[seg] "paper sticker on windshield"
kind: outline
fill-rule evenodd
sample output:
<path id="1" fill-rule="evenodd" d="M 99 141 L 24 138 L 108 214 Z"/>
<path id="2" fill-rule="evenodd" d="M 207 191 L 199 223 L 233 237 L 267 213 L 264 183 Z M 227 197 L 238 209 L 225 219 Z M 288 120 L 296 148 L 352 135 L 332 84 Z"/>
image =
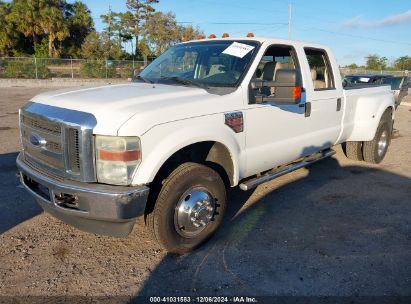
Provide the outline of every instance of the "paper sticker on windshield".
<path id="1" fill-rule="evenodd" d="M 242 58 L 250 52 L 250 51 L 254 49 L 254 46 L 251 46 L 249 45 L 236 42 L 233 42 L 230 46 L 225 49 L 222 53 L 225 54 L 237 57 Z"/>

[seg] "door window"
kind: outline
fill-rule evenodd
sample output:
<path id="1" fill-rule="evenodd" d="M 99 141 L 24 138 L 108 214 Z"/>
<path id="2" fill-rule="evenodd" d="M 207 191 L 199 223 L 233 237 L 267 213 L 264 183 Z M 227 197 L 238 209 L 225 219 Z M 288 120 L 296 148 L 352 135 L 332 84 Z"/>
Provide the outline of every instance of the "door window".
<path id="1" fill-rule="evenodd" d="M 305 53 L 309 64 L 313 86 L 315 91 L 335 89 L 334 79 L 329 59 L 325 50 L 317 49 L 305 48 Z"/>
<path id="2" fill-rule="evenodd" d="M 277 71 L 281 69 L 293 69 L 298 68 L 297 58 L 293 48 L 290 46 L 275 45 L 269 47 L 264 54 L 256 70 L 254 75 L 254 79 L 258 79 L 268 81 L 274 81 L 276 76 Z M 253 93 L 260 94 L 266 96 L 275 96 L 275 88 L 271 87 L 264 87 Z"/>

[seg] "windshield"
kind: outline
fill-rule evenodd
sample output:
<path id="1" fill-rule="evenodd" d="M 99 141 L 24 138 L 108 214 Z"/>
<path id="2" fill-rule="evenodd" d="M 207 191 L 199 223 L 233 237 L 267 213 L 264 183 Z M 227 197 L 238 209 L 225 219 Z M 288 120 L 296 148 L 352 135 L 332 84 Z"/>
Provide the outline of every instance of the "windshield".
<path id="1" fill-rule="evenodd" d="M 206 88 L 211 87 L 234 87 L 238 85 L 247 70 L 253 56 L 258 51 L 259 43 L 255 41 L 234 41 L 230 40 L 224 41 L 206 41 L 181 44 L 172 47 L 160 56 L 144 69 L 140 74 L 140 79 L 151 82 L 159 83 L 185 85 L 202 87 Z"/>

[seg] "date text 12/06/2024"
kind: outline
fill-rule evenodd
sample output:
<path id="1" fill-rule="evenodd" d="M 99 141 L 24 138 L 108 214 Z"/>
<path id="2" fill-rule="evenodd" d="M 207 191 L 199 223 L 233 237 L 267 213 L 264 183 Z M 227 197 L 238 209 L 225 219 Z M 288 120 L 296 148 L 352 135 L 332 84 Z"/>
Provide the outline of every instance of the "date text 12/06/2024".
<path id="1" fill-rule="evenodd" d="M 241 296 L 227 297 L 203 297 L 200 296 L 196 297 L 150 297 L 149 299 L 150 303 L 258 303 L 259 301 L 254 297 Z"/>

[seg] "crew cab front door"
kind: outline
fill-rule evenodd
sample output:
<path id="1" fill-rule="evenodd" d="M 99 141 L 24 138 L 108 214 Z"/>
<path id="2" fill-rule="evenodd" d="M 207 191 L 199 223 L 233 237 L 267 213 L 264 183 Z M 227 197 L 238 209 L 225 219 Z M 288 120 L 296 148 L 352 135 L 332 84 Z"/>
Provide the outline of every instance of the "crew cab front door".
<path id="1" fill-rule="evenodd" d="M 303 86 L 300 104 L 284 105 L 268 102 L 253 104 L 249 101 L 248 109 L 245 114 L 245 129 L 246 135 L 247 175 L 256 174 L 293 161 L 299 158 L 331 147 L 337 140 L 341 130 L 341 122 L 343 110 L 342 97 L 342 89 L 337 90 L 329 61 L 325 51 L 321 52 L 312 52 L 302 48 L 296 49 L 291 46 L 281 45 L 273 45 L 267 49 L 253 77 L 265 80 L 274 80 L 277 70 L 283 68 L 290 68 L 299 69 L 308 75 L 303 75 Z M 275 91 L 267 88 L 258 93 L 275 95 Z M 331 77 L 325 81 L 324 77 Z M 310 76 L 311 70 L 315 70 Z"/>
<path id="2" fill-rule="evenodd" d="M 258 90 L 258 92 L 252 90 L 250 85 L 249 92 L 248 108 L 245 112 L 246 151 L 247 163 L 246 176 L 252 175 L 292 161 L 299 157 L 303 152 L 306 141 L 305 127 L 307 123 L 305 116 L 305 93 L 303 90 L 300 104 L 296 104 L 284 105 L 272 102 L 253 103 L 251 94 L 259 94 L 267 96 L 275 96 L 275 88 L 264 87 Z M 267 81 L 273 81 L 278 70 L 286 68 L 300 69 L 300 66 L 296 50 L 292 46 L 275 44 L 267 48 L 252 78 Z"/>

